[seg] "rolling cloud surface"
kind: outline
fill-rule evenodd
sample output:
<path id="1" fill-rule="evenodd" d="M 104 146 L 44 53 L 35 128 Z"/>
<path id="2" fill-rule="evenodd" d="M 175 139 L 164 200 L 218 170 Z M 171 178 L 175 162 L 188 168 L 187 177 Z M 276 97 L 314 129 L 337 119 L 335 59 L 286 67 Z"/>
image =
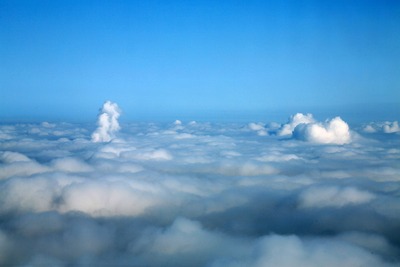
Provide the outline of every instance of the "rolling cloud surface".
<path id="1" fill-rule="evenodd" d="M 107 101 L 101 110 L 97 130 L 90 125 L 44 122 L 40 124 L 9 124 L 0 126 L 0 265 L 35 266 L 93 266 L 97 265 L 128 266 L 400 266 L 400 137 L 395 123 L 367 124 L 376 131 L 365 131 L 365 126 L 351 127 L 339 117 L 323 122 L 316 121 L 311 115 L 296 114 L 285 124 L 251 123 L 247 125 L 192 122 L 118 124 L 120 110 L 116 104 Z"/>

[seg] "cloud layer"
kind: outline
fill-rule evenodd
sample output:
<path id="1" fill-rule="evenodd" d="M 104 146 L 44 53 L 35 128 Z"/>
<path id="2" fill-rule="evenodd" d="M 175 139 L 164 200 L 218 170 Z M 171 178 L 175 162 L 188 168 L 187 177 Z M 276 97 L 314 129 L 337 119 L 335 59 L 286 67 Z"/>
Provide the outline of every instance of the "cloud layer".
<path id="1" fill-rule="evenodd" d="M 397 134 L 375 133 L 363 133 L 363 126 L 353 126 L 351 133 L 348 125 L 338 117 L 324 123 L 317 122 L 311 115 L 295 115 L 283 126 L 271 123 L 229 124 L 190 122 L 124 124 L 117 136 L 111 129 L 118 129 L 118 107 L 107 101 L 102 110 L 107 123 L 99 123 L 98 139 L 93 139 L 90 126 L 64 123 L 18 124 L 0 125 L 0 265 L 35 266 L 94 266 L 102 264 L 118 266 L 400 266 L 400 200 L 400 167 L 400 140 Z M 359 138 L 352 138 L 358 132 Z"/>

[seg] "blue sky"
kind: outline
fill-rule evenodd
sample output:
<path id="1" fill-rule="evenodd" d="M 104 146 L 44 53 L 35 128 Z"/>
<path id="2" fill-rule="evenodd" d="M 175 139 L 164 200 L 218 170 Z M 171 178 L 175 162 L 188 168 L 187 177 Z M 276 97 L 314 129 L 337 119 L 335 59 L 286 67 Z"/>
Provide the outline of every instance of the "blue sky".
<path id="1" fill-rule="evenodd" d="M 144 1 L 11 1 L 1 0 L 0 5 L 0 120 L 30 120 L 92 120 L 96 115 L 98 109 L 105 100 L 112 100 L 120 105 L 126 118 L 150 118 L 165 115 L 195 117 L 202 114 L 265 114 L 273 110 L 286 110 L 304 112 L 333 108 L 339 116 L 341 111 L 352 106 L 367 110 L 372 107 L 384 107 L 391 103 L 391 115 L 400 101 L 400 1 Z"/>

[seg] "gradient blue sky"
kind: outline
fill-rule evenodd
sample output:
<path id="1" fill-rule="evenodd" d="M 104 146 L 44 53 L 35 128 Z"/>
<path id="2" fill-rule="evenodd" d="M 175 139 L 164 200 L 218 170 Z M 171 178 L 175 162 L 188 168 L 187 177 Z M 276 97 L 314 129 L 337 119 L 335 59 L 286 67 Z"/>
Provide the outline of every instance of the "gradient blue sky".
<path id="1" fill-rule="evenodd" d="M 204 114 L 230 114 L 251 113 L 266 114 L 272 110 L 287 110 L 305 112 L 328 108 L 340 110 L 352 106 L 367 110 L 371 107 L 391 107 L 391 113 L 400 99 L 400 1 L 335 0 L 321 1 L 68 1 L 38 1 L 0 0 L 0 120 L 89 120 L 96 116 L 98 108 L 107 99 L 117 102 L 124 111 L 126 118 L 149 118 L 169 114 L 177 117 Z"/>

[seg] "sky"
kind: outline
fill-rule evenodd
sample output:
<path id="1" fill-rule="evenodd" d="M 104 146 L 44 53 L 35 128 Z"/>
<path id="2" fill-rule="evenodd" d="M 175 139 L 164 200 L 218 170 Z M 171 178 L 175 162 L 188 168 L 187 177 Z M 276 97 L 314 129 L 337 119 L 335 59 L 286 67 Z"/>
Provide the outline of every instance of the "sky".
<path id="1" fill-rule="evenodd" d="M 284 111 L 284 118 L 295 112 L 319 112 L 323 110 L 347 110 L 354 106 L 360 114 L 374 108 L 382 113 L 381 120 L 398 116 L 400 92 L 400 3 L 396 1 L 174 1 L 15 1 L 2 0 L 0 4 L 0 119 L 4 121 L 39 121 L 43 120 L 64 121 L 88 121 L 96 116 L 96 109 L 106 100 L 116 101 L 128 115 L 123 119 L 141 119 L 150 120 L 164 116 L 169 118 L 183 116 L 198 118 L 204 115 L 221 118 L 239 114 L 271 114 L 275 111 Z"/>
<path id="2" fill-rule="evenodd" d="M 400 262 L 400 5 L 400 1 L 222 1 L 45 1 L 0 0 L 0 266 L 191 266 L 206 267 L 333 266 L 400 267 Z"/>

